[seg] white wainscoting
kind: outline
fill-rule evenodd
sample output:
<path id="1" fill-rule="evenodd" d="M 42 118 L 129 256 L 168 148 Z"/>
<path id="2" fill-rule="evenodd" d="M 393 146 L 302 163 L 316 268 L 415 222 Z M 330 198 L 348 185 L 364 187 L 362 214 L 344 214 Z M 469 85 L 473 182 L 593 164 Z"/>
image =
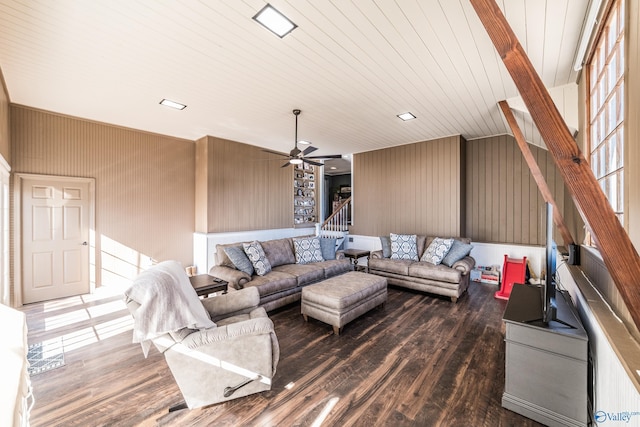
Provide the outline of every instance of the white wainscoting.
<path id="1" fill-rule="evenodd" d="M 505 254 L 512 258 L 523 258 L 525 255 L 529 261 L 530 267 L 538 278 L 544 266 L 545 258 L 545 247 L 539 246 L 512 245 L 504 244 L 472 242 L 473 248 L 470 255 L 476 260 L 476 265 L 481 266 L 485 266 L 498 265 L 500 271 L 502 268 Z M 373 251 L 381 249 L 381 244 L 378 236 L 353 235 L 348 235 L 345 244 L 345 248 L 354 248 Z M 364 264 L 364 260 L 359 263 Z"/>
<path id="2" fill-rule="evenodd" d="M 576 268 L 563 263 L 557 268 L 557 277 L 558 285 L 569 292 L 589 338 L 589 347 L 594 366 L 593 375 L 593 411 L 595 416 L 594 425 L 601 426 L 615 425 L 626 426 L 640 426 L 640 394 L 638 386 L 640 379 L 639 361 L 640 345 L 633 338 L 622 322 L 615 314 L 586 277 Z M 623 365 L 620 355 L 626 359 L 627 370 Z"/>
<path id="3" fill-rule="evenodd" d="M 506 244 L 488 243 L 472 242 L 473 248 L 470 255 L 476 260 L 476 265 L 481 266 L 485 266 L 498 265 L 500 271 L 502 270 L 504 259 L 504 255 L 508 255 L 509 258 L 521 259 L 526 256 L 529 263 L 530 269 L 535 277 L 540 277 L 542 270 L 546 270 L 545 266 L 545 247 L 541 246 L 512 245 Z"/>
<path id="4" fill-rule="evenodd" d="M 193 243 L 194 265 L 197 269 L 197 274 L 204 274 L 209 272 L 210 268 L 215 265 L 216 245 L 257 240 L 262 241 L 281 238 L 311 235 L 315 235 L 315 228 L 287 228 L 281 229 L 256 230 L 224 233 L 194 233 L 193 238 Z"/>

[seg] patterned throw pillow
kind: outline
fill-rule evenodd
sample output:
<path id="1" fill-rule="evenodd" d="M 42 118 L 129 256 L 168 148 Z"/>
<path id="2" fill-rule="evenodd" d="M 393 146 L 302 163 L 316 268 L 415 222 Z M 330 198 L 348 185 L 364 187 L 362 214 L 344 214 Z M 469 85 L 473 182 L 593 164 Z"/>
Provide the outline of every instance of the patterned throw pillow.
<path id="1" fill-rule="evenodd" d="M 391 259 L 404 259 L 418 261 L 417 246 L 417 235 L 405 235 L 390 233 L 391 247 Z"/>
<path id="2" fill-rule="evenodd" d="M 380 236 L 381 245 L 383 258 L 390 258 L 392 253 L 391 248 L 391 243 L 390 236 Z"/>
<path id="3" fill-rule="evenodd" d="M 422 256 L 421 261 L 425 261 L 431 263 L 435 265 L 439 265 L 442 261 L 449 251 L 453 244 L 454 239 L 444 239 L 436 237 L 431 243 L 427 249 Z"/>
<path id="4" fill-rule="evenodd" d="M 271 271 L 271 266 L 267 258 L 261 245 L 258 241 L 254 241 L 250 243 L 243 243 L 243 247 L 244 251 L 251 262 L 255 270 L 256 274 L 263 276 Z"/>
<path id="5" fill-rule="evenodd" d="M 293 238 L 296 259 L 296 263 L 301 264 L 305 264 L 324 261 L 321 248 L 320 240 L 317 236 L 312 238 Z"/>
<path id="6" fill-rule="evenodd" d="M 254 272 L 254 268 L 252 263 L 249 259 L 244 251 L 243 247 L 239 246 L 232 246 L 224 248 L 224 251 L 237 270 L 239 270 L 244 272 L 251 276 Z"/>
<path id="7" fill-rule="evenodd" d="M 450 249 L 446 256 L 442 259 L 442 264 L 452 267 L 454 263 L 469 255 L 473 247 L 471 244 L 464 243 L 457 240 L 454 240 L 453 244 Z"/>
<path id="8" fill-rule="evenodd" d="M 323 237 L 319 239 L 321 248 L 322 256 L 325 260 L 336 260 L 336 238 L 329 238 Z"/>

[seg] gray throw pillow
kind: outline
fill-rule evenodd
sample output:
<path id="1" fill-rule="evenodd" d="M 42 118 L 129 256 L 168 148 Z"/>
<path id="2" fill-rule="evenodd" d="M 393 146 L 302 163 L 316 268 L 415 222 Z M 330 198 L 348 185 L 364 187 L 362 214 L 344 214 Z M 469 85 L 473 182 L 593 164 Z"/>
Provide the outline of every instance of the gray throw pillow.
<path id="1" fill-rule="evenodd" d="M 254 268 L 251 262 L 244 251 L 243 247 L 239 246 L 224 247 L 224 251 L 235 267 L 236 269 L 244 272 L 251 276 L 254 272 Z"/>
<path id="2" fill-rule="evenodd" d="M 243 243 L 243 247 L 244 251 L 251 262 L 254 268 L 256 273 L 260 276 L 264 276 L 271 271 L 271 266 L 260 243 L 258 241 L 254 241 L 250 243 Z"/>
<path id="3" fill-rule="evenodd" d="M 320 244 L 321 248 L 322 256 L 325 260 L 336 260 L 336 238 L 330 238 L 320 237 Z"/>
<path id="4" fill-rule="evenodd" d="M 471 251 L 473 247 L 471 244 L 467 244 L 459 241 L 455 239 L 449 251 L 442 261 L 442 264 L 452 267 L 454 263 L 462 259 L 468 255 Z"/>
<path id="5" fill-rule="evenodd" d="M 392 253 L 390 236 L 380 236 L 380 238 L 382 249 L 382 254 L 384 258 L 390 258 Z"/>

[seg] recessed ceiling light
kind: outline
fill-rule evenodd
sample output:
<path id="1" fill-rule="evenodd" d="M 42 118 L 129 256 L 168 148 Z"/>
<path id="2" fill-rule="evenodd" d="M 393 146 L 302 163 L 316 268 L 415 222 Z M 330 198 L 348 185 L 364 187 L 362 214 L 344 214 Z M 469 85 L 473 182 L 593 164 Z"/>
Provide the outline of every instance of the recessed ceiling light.
<path id="1" fill-rule="evenodd" d="M 405 113 L 403 113 L 396 116 L 404 121 L 411 120 L 417 118 L 411 112 L 407 112 Z"/>
<path id="2" fill-rule="evenodd" d="M 311 142 L 304 140 L 299 140 L 298 143 L 302 145 L 311 145 Z"/>
<path id="3" fill-rule="evenodd" d="M 186 108 L 186 105 L 172 101 L 167 99 L 162 99 L 164 100 L 160 101 L 160 104 L 166 106 L 180 110 L 182 110 Z"/>
<path id="4" fill-rule="evenodd" d="M 255 20 L 272 32 L 282 38 L 298 26 L 274 8 L 268 3 L 264 8 L 257 13 L 253 18 Z"/>

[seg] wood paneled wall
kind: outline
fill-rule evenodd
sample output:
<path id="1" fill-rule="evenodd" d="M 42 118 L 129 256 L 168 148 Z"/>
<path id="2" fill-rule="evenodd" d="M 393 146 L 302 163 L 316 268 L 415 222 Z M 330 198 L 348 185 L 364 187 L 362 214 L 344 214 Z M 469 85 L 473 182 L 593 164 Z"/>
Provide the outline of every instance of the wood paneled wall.
<path id="1" fill-rule="evenodd" d="M 0 155 L 4 158 L 6 162 L 10 164 L 11 160 L 10 141 L 10 124 L 9 119 L 10 115 L 9 98 L 8 91 L 7 91 L 2 72 L 0 69 Z"/>
<path id="2" fill-rule="evenodd" d="M 199 159 L 197 160 L 198 172 L 197 192 L 201 195 L 206 179 L 207 197 L 206 204 L 198 200 L 197 211 L 197 232 L 227 232 L 284 228 L 293 227 L 293 167 L 281 168 L 284 161 L 281 157 L 264 152 L 258 147 L 213 137 L 206 137 L 196 142 Z"/>
<path id="3" fill-rule="evenodd" d="M 466 228 L 468 237 L 475 241 L 538 245 L 544 245 L 546 236 L 546 209 L 544 200 L 514 138 L 509 135 L 467 141 L 467 159 Z M 531 150 L 543 174 L 561 212 L 564 213 L 565 187 L 552 159 L 547 151 L 532 145 Z M 562 240 L 556 229 L 555 235 L 557 243 L 562 245 Z"/>
<path id="4" fill-rule="evenodd" d="M 15 105 L 11 107 L 12 164 L 13 172 L 37 174 L 96 178 L 96 285 L 128 280 L 139 272 L 140 266 L 149 264 L 149 256 L 159 261 L 175 259 L 189 266 L 193 259 L 195 146 L 193 142 L 49 113 Z"/>
<path id="5" fill-rule="evenodd" d="M 196 147 L 195 150 L 195 232 L 208 232 L 208 213 L 209 199 L 208 176 L 210 169 L 208 163 L 209 160 L 208 155 L 208 137 L 203 137 L 195 142 Z"/>
<path id="6" fill-rule="evenodd" d="M 365 235 L 383 235 L 391 232 L 448 235 L 465 235 L 475 241 L 538 245 L 545 244 L 545 203 L 513 137 L 505 135 L 469 141 L 457 136 L 357 154 L 353 158 L 354 182 L 354 224 L 351 233 Z M 562 213 L 565 205 L 565 187 L 552 159 L 546 150 L 530 146 Z"/>
<path id="7" fill-rule="evenodd" d="M 357 154 L 353 158 L 353 182 L 354 224 L 351 230 L 353 234 L 378 236 L 392 233 L 411 233 L 436 235 L 464 235 L 465 171 L 464 165 L 466 142 L 459 136 L 450 137 Z"/>

